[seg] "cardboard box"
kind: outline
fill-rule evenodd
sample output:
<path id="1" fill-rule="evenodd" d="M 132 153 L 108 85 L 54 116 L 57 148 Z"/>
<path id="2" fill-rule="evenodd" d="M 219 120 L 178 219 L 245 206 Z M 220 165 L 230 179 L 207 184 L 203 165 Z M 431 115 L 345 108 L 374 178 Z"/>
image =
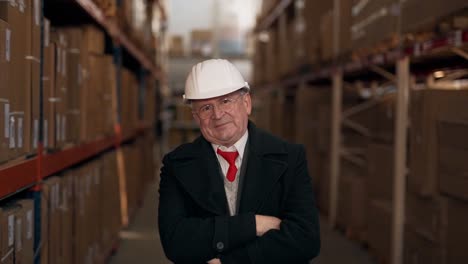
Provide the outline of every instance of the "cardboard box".
<path id="1" fill-rule="evenodd" d="M 0 256 L 3 261 L 1 263 L 14 264 L 15 242 L 15 214 L 18 208 L 10 206 L 10 207 L 4 206 L 6 207 L 0 207 Z"/>
<path id="2" fill-rule="evenodd" d="M 366 172 L 364 169 L 344 161 L 343 163 L 340 180 L 339 199 L 337 223 L 345 228 L 350 228 L 355 232 L 363 232 L 366 228 L 366 213 L 367 201 L 365 181 L 365 176 L 361 174 Z"/>
<path id="3" fill-rule="evenodd" d="M 266 45 L 266 65 L 263 66 L 266 68 L 266 82 L 272 82 L 276 81 L 279 77 L 279 64 L 280 60 L 278 57 L 278 52 L 279 48 L 278 43 L 278 39 L 277 41 L 278 36 L 277 32 L 273 29 L 270 29 L 268 32 L 269 39 Z"/>
<path id="4" fill-rule="evenodd" d="M 41 210 L 44 210 L 48 212 L 48 215 L 43 215 L 43 220 L 46 221 L 45 225 L 47 225 L 43 231 L 42 229 L 41 236 L 44 235 L 46 239 L 48 236 L 48 242 L 45 249 L 48 252 L 41 251 L 41 259 L 44 252 L 45 257 L 44 261 L 49 261 L 47 263 L 63 263 L 62 258 L 60 254 L 61 235 L 61 218 L 60 205 L 61 179 L 58 177 L 52 177 L 47 179 L 44 183 L 42 187 L 43 199 L 46 200 L 42 203 L 47 209 L 41 206 Z M 46 234 L 45 231 L 49 231 Z M 41 261 L 42 264 L 42 258 Z"/>
<path id="5" fill-rule="evenodd" d="M 11 36 L 11 29 L 9 25 L 4 21 L 0 19 L 0 87 L 1 85 L 0 94 L 0 164 L 6 161 L 10 158 L 9 147 L 9 115 L 11 104 L 11 90 L 9 82 L 9 73 L 11 65 L 11 48 L 10 44 Z"/>
<path id="6" fill-rule="evenodd" d="M 445 216 L 447 213 L 447 209 L 448 199 L 442 196 L 431 198 L 422 197 L 412 192 L 407 192 L 406 199 L 406 221 L 409 228 L 433 242 L 438 243 L 440 242 L 447 227 Z"/>
<path id="7" fill-rule="evenodd" d="M 41 240 L 42 242 L 40 250 L 40 263 L 49 263 L 49 259 L 51 258 L 49 250 L 50 246 L 50 242 L 49 242 L 51 238 L 50 233 L 49 223 L 50 215 L 49 203 L 51 196 L 51 190 L 48 184 L 44 184 L 42 187 L 41 192 L 41 228 L 40 226 L 41 232 Z"/>
<path id="8" fill-rule="evenodd" d="M 420 195 L 429 196 L 435 195 L 439 192 L 438 183 L 438 173 L 437 162 L 438 148 L 437 125 L 437 120 L 445 120 L 468 119 L 468 90 L 442 90 L 429 89 L 413 92 L 411 96 L 410 112 L 411 124 L 409 161 L 410 159 L 410 174 L 408 178 L 408 185 L 411 191 L 419 193 Z"/>
<path id="9" fill-rule="evenodd" d="M 83 41 L 81 50 L 87 51 L 88 55 L 92 54 L 96 54 L 100 55 L 104 54 L 105 48 L 105 36 L 102 30 L 92 25 L 87 25 L 82 27 L 83 33 Z"/>
<path id="10" fill-rule="evenodd" d="M 391 144 L 394 140 L 394 136 L 395 132 L 394 127 L 396 114 L 395 109 L 396 99 L 394 94 L 390 94 L 385 96 L 384 96 L 374 109 L 371 110 L 376 114 L 375 123 L 375 130 L 373 133 L 373 139 L 381 142 Z"/>
<path id="11" fill-rule="evenodd" d="M 331 104 L 327 103 L 325 104 L 321 104 L 318 108 L 318 114 L 319 112 L 318 121 L 318 137 L 319 141 L 317 146 L 319 150 L 323 152 L 323 151 L 327 152 L 330 151 L 331 143 L 331 113 L 332 109 L 331 108 Z"/>
<path id="12" fill-rule="evenodd" d="M 367 187 L 368 193 L 370 199 L 380 199 L 390 201 L 393 199 L 393 179 L 394 175 L 393 170 L 394 165 L 393 163 L 394 157 L 393 146 L 384 144 L 370 144 L 367 151 L 368 169 Z"/>
<path id="13" fill-rule="evenodd" d="M 292 53 L 293 47 L 292 34 L 294 34 L 294 31 L 292 31 L 288 24 L 288 17 L 287 19 L 288 13 L 284 12 L 278 17 L 278 28 L 276 37 L 277 37 L 278 50 L 276 55 L 278 60 L 277 63 L 278 70 L 277 71 L 279 75 L 278 77 L 282 77 L 292 72 Z"/>
<path id="14" fill-rule="evenodd" d="M 412 230 L 408 227 L 405 228 L 404 255 L 403 264 L 438 264 L 443 263 L 443 255 L 441 247 L 432 241 L 417 233 Z"/>
<path id="15" fill-rule="evenodd" d="M 439 178 L 440 190 L 444 193 L 463 200 L 468 201 L 468 149 L 468 141 L 467 137 L 468 133 L 468 120 L 466 121 L 443 121 L 439 122 L 438 131 L 439 148 L 438 152 Z"/>
<path id="16" fill-rule="evenodd" d="M 43 97 L 44 99 L 43 104 L 44 118 L 43 122 L 44 140 L 43 144 L 46 149 L 51 149 L 55 148 L 55 131 L 56 133 L 55 124 L 56 124 L 55 117 L 55 110 L 57 106 L 57 102 L 55 94 L 55 82 L 56 66 L 55 62 L 56 56 L 56 47 L 55 43 L 51 43 L 44 47 L 44 55 L 43 76 L 42 80 L 43 84 Z"/>
<path id="17" fill-rule="evenodd" d="M 466 250 L 466 246 L 468 243 L 468 229 L 463 227 L 468 221 L 468 203 L 454 199 L 449 199 L 448 205 L 447 216 L 447 231 L 444 246 L 446 254 L 446 258 L 444 263 L 460 263 L 460 261 L 468 259 L 468 251 Z"/>
<path id="18" fill-rule="evenodd" d="M 329 10 L 321 16 L 320 21 L 320 48 L 321 54 L 320 58 L 324 61 L 329 61 L 333 58 L 334 52 L 334 29 L 333 10 Z"/>
<path id="19" fill-rule="evenodd" d="M 31 117 L 32 123 L 30 124 L 31 130 L 30 136 L 31 146 L 32 150 L 37 150 L 38 146 L 39 137 L 40 107 L 39 103 L 40 95 L 39 97 L 40 87 L 40 63 L 35 60 L 30 60 L 31 74 L 31 96 L 32 94 Z"/>
<path id="20" fill-rule="evenodd" d="M 191 35 L 191 55 L 194 56 L 209 56 L 212 54 L 213 50 L 213 35 L 212 31 L 208 30 L 192 30 Z"/>
<path id="21" fill-rule="evenodd" d="M 405 33 L 412 33 L 420 31 L 433 31 L 442 18 L 462 9 L 467 7 L 466 1 L 460 0 L 445 1 L 441 0 L 427 0 L 423 6 L 418 0 L 405 0 L 401 2 L 402 32 Z"/>
<path id="22" fill-rule="evenodd" d="M 51 42 L 55 43 L 56 50 L 55 51 L 56 62 L 55 73 L 55 88 L 54 92 L 55 94 L 54 101 L 56 102 L 55 111 L 55 142 L 56 148 L 63 148 L 68 139 L 66 138 L 67 132 L 66 133 L 67 122 L 67 112 L 68 108 L 67 101 L 67 95 L 68 91 L 67 84 L 67 68 L 68 52 L 67 54 L 68 41 L 65 34 L 57 30 L 52 30 L 50 38 Z"/>
<path id="23" fill-rule="evenodd" d="M 72 243 L 73 235 L 73 209 L 74 209 L 72 204 L 73 200 L 73 177 L 76 177 L 73 173 L 68 172 L 62 177 L 61 192 L 59 195 L 61 203 L 60 206 L 61 215 L 60 238 L 61 243 L 59 244 L 60 248 L 60 255 L 63 262 L 61 263 L 72 263 L 73 247 L 73 241 Z"/>
<path id="24" fill-rule="evenodd" d="M 0 2 L 0 18 L 8 23 L 11 29 L 10 43 L 11 51 L 10 58 L 11 62 L 9 78 L 10 78 L 10 87 L 19 87 L 14 89 L 11 97 L 10 116 L 10 146 L 11 158 L 19 157 L 30 151 L 30 134 L 31 114 L 30 103 L 31 103 L 30 84 L 31 70 L 30 63 L 24 58 L 31 53 L 31 9 L 30 0 L 26 0 L 16 5 L 12 5 L 7 1 Z"/>
<path id="25" fill-rule="evenodd" d="M 392 229 L 393 231 L 392 222 L 393 214 L 391 205 L 389 202 L 380 200 L 371 200 L 369 204 L 368 213 L 368 232 L 369 246 L 376 255 L 377 258 L 384 261 L 384 263 L 389 263 L 391 254 L 391 247 Z"/>
<path id="26" fill-rule="evenodd" d="M 296 118 L 295 132 L 296 130 L 295 141 L 304 145 L 305 146 L 308 159 L 308 166 L 311 177 L 314 179 L 314 183 L 318 183 L 319 173 L 319 164 L 316 157 L 319 153 L 318 143 L 319 139 L 319 130 L 320 126 L 319 121 L 319 107 L 321 104 L 330 102 L 330 97 L 331 95 L 330 90 L 306 86 L 298 89 L 296 93 L 295 112 Z"/>
<path id="27" fill-rule="evenodd" d="M 185 50 L 184 46 L 183 37 L 181 36 L 175 35 L 177 36 L 171 36 L 170 40 L 169 55 L 173 57 L 181 57 L 185 55 Z"/>
<path id="28" fill-rule="evenodd" d="M 371 48 L 377 44 L 378 42 L 392 38 L 397 33 L 398 27 L 398 15 L 397 0 L 369 1 L 363 1 L 355 0 L 352 10 L 353 21 L 351 31 L 352 50 L 364 48 Z"/>
<path id="29" fill-rule="evenodd" d="M 306 15 L 305 17 L 306 29 L 306 55 L 310 64 L 316 64 L 320 60 L 321 37 L 318 33 L 320 32 L 321 18 L 323 14 L 324 14 L 333 8 L 333 2 L 331 1 L 309 0 L 304 2 L 305 6 L 304 10 Z"/>
<path id="30" fill-rule="evenodd" d="M 16 217 L 16 225 L 15 229 L 16 233 L 15 242 L 15 264 L 28 264 L 34 262 L 34 200 L 21 200 L 16 202 L 19 207 Z"/>
<path id="31" fill-rule="evenodd" d="M 30 130 L 27 134 L 27 139 L 30 143 L 29 151 L 35 152 L 37 149 L 39 138 L 39 94 L 41 78 L 40 73 L 40 68 L 41 60 L 40 62 L 41 36 L 40 18 L 41 10 L 40 1 L 33 0 L 29 2 L 31 5 L 29 9 L 30 14 L 31 28 L 30 51 L 26 58 L 29 62 L 31 66 L 30 89 L 29 93 L 30 95 L 30 101 L 27 105 L 31 108 L 27 112 L 31 112 L 31 118 L 29 126 Z"/>

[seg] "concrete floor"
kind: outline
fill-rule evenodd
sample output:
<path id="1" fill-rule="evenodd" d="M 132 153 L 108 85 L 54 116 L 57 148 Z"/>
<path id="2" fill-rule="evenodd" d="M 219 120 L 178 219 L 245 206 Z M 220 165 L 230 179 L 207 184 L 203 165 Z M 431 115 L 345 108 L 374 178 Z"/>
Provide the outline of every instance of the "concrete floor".
<path id="1" fill-rule="evenodd" d="M 156 185 L 152 185 L 147 193 L 142 207 L 137 213 L 129 227 L 121 232 L 121 243 L 115 255 L 110 260 L 109 264 L 126 264 L 130 263 L 149 264 L 162 264 L 171 263 L 165 257 L 159 241 L 159 235 L 157 231 L 157 189 Z M 321 226 L 322 248 L 320 256 L 311 262 L 314 264 L 334 264 L 338 263 L 357 264 L 374 264 L 366 251 L 362 249 L 359 245 L 346 239 L 338 232 L 330 229 L 325 221 L 321 218 Z"/>

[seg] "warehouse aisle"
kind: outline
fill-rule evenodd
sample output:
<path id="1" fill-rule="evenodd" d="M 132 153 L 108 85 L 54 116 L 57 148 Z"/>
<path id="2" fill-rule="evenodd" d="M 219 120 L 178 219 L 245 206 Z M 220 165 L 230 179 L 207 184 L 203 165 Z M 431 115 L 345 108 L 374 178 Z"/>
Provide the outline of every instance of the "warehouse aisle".
<path id="1" fill-rule="evenodd" d="M 138 211 L 129 228 L 121 232 L 121 241 L 120 246 L 117 252 L 111 259 L 110 264 L 128 264 L 136 261 L 140 264 L 162 264 L 171 263 L 165 257 L 159 241 L 159 235 L 157 231 L 157 195 L 156 184 L 152 184 L 145 198 L 142 208 Z M 357 244 L 346 239 L 336 231 L 333 231 L 329 229 L 324 219 L 321 219 L 322 248 L 320 257 L 312 262 L 314 264 L 335 264 L 339 263 L 358 264 L 373 264 L 367 252 Z"/>
<path id="2" fill-rule="evenodd" d="M 159 234 L 157 231 L 157 189 L 156 184 L 153 183 L 148 189 L 142 206 L 138 211 L 135 217 L 127 229 L 125 229 L 120 233 L 121 239 L 120 245 L 116 253 L 110 260 L 110 264 L 126 264 L 130 263 L 149 264 L 162 264 L 171 263 L 165 257 L 159 239 Z"/>

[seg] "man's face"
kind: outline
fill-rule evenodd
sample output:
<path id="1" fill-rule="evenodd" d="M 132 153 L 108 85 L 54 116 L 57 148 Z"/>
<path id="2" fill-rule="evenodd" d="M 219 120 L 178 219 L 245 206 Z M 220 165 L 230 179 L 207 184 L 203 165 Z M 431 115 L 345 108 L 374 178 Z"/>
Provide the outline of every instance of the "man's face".
<path id="1" fill-rule="evenodd" d="M 230 147 L 241 138 L 247 130 L 248 118 L 251 112 L 251 99 L 250 94 L 239 91 L 233 93 L 215 98 L 199 100 L 193 100 L 192 105 L 193 115 L 195 120 L 199 124 L 202 135 L 210 142 L 216 144 Z"/>

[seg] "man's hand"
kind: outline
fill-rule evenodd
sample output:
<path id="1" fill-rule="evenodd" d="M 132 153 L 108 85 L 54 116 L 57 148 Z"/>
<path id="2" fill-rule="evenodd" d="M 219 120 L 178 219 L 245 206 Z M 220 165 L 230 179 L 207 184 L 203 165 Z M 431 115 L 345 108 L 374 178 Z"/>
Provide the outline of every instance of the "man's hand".
<path id="1" fill-rule="evenodd" d="M 278 218 L 272 216 L 256 215 L 255 214 L 257 236 L 261 236 L 270 230 L 274 229 L 279 230 L 280 228 L 281 220 Z"/>
<path id="2" fill-rule="evenodd" d="M 221 263 L 220 259 L 216 258 L 214 259 L 213 259 L 207 262 L 209 264 L 221 264 Z"/>

